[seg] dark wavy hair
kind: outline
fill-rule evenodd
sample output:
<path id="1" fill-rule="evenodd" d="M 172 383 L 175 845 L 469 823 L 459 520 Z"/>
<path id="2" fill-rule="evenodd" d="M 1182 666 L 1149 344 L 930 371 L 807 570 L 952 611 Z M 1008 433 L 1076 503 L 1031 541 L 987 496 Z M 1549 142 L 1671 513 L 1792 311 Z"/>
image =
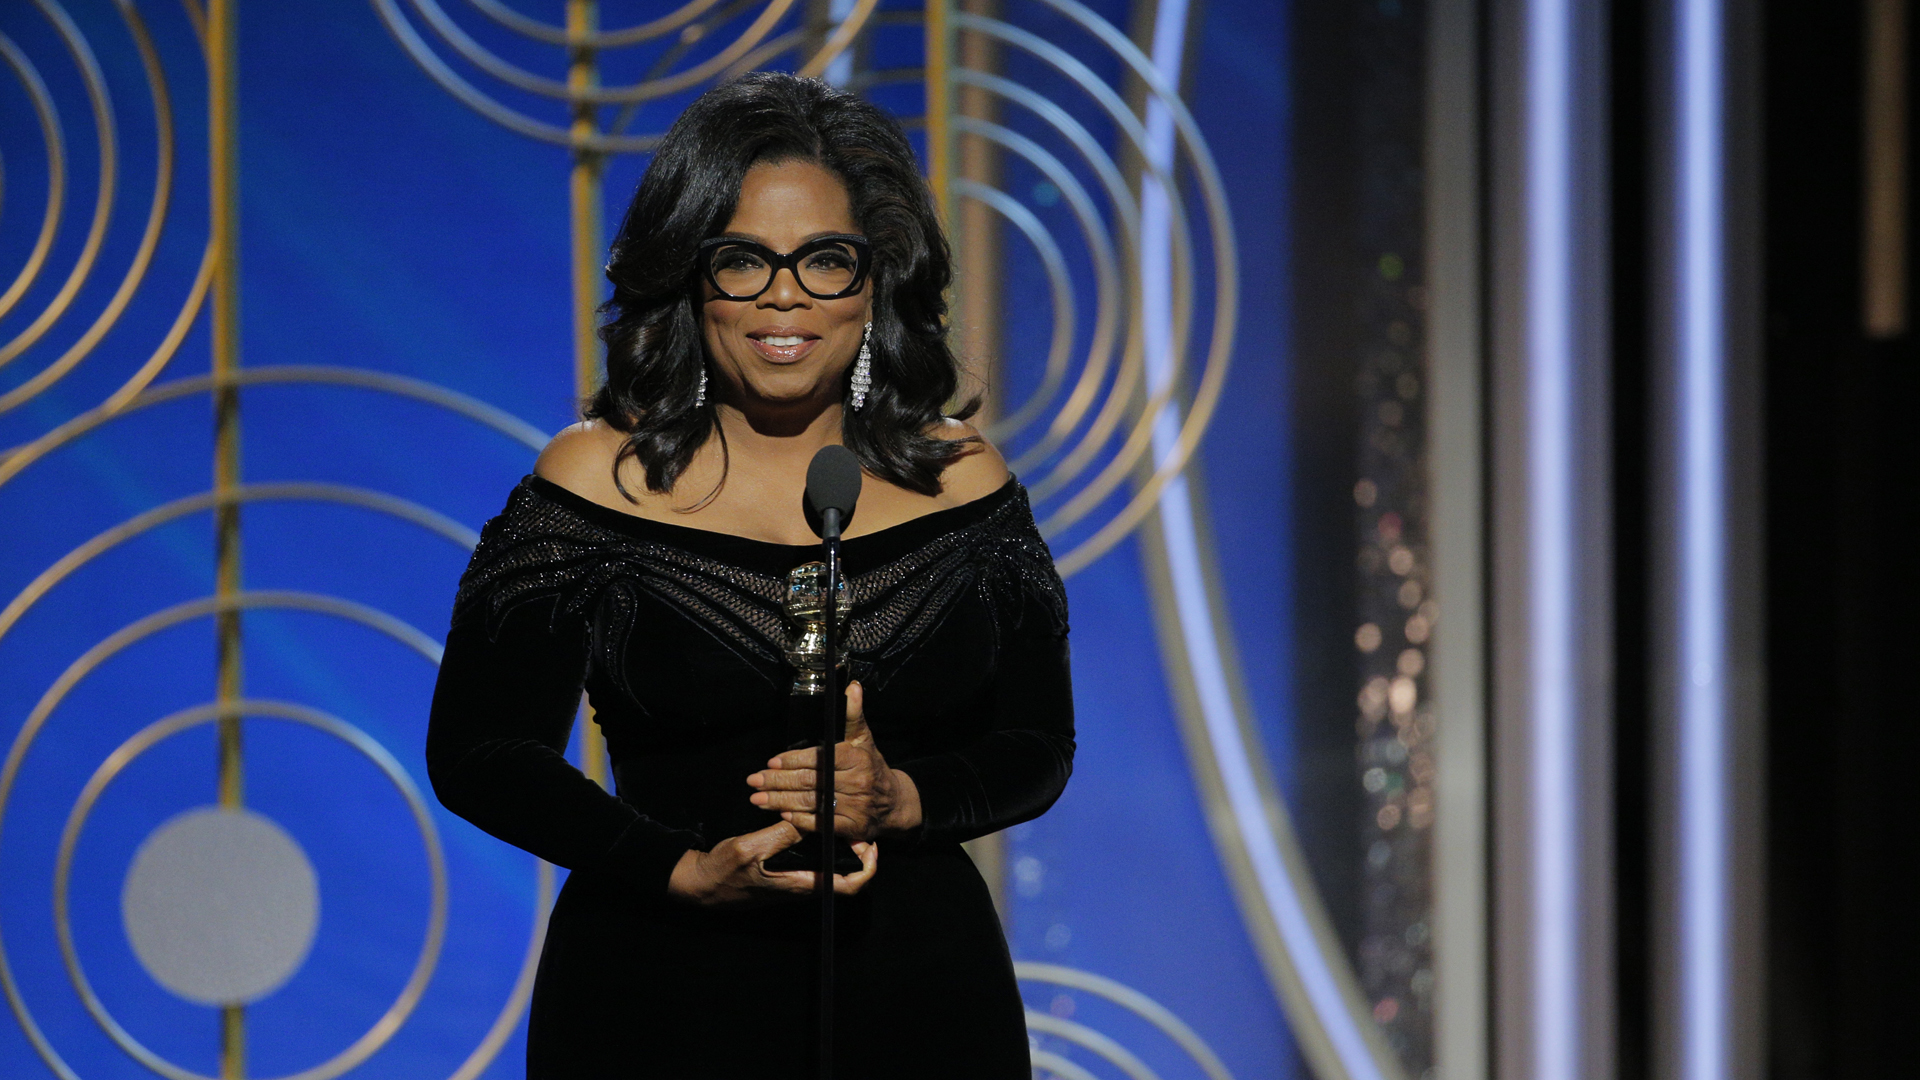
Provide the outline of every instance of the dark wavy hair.
<path id="1" fill-rule="evenodd" d="M 872 246 L 872 386 L 862 410 L 844 409 L 841 439 L 871 473 L 904 488 L 937 495 L 943 469 L 972 443 L 927 435 L 958 388 L 958 366 L 946 340 L 944 291 L 951 279 L 950 253 L 927 184 L 920 176 L 910 144 L 896 122 L 870 103 L 816 79 L 756 71 L 704 93 L 679 117 L 659 146 L 624 215 L 605 270 L 614 290 L 599 333 L 607 348 L 607 379 L 584 411 L 628 436 L 614 465 L 616 485 L 621 463 L 630 455 L 642 464 L 649 490 L 668 492 L 718 424 L 714 404 L 695 405 L 705 363 L 695 253 L 700 242 L 720 233 L 735 211 L 744 175 L 755 163 L 803 160 L 819 164 L 839 177 L 848 190 L 853 215 Z M 977 399 L 956 415 L 963 420 L 977 409 Z"/>

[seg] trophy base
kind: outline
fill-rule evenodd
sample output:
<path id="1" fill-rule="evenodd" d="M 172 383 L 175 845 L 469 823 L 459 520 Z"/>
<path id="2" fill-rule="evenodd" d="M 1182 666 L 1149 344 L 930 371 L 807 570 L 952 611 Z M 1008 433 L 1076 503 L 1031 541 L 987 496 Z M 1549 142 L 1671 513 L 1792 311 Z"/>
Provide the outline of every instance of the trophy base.
<path id="1" fill-rule="evenodd" d="M 820 865 L 819 834 L 806 834 L 796 844 L 764 860 L 763 865 L 769 872 L 816 871 Z M 863 865 L 846 840 L 836 837 L 834 841 L 834 874 L 849 875 L 860 872 Z"/>

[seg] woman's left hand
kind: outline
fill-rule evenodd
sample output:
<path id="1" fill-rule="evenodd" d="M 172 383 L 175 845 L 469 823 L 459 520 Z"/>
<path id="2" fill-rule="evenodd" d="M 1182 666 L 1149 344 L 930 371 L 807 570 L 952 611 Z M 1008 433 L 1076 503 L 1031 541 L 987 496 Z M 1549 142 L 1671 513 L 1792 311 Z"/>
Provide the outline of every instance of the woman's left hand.
<path id="1" fill-rule="evenodd" d="M 879 751 L 864 718 L 863 687 L 855 681 L 847 689 L 846 739 L 835 747 L 835 833 L 851 841 L 871 841 L 883 835 L 906 833 L 920 826 L 921 808 L 917 789 L 910 775 L 890 768 Z M 804 832 L 816 831 L 816 748 L 784 752 L 770 761 L 767 769 L 749 776 L 746 783 L 758 790 L 749 798 L 754 805 L 780 812 L 782 818 Z"/>

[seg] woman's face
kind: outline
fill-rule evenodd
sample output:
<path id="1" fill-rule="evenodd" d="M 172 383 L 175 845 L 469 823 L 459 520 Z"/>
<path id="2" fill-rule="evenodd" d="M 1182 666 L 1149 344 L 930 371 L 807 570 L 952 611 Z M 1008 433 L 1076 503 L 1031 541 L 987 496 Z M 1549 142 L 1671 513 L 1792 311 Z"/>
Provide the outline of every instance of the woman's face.
<path id="1" fill-rule="evenodd" d="M 719 398 L 747 409 L 839 401 L 845 370 L 857 355 L 870 309 L 871 281 L 854 295 L 828 300 L 817 299 L 802 289 L 790 271 L 781 269 L 765 292 L 750 300 L 725 299 L 703 280 L 703 331 L 707 351 L 722 382 Z M 860 234 L 845 186 L 833 173 L 810 161 L 755 164 L 744 177 L 736 210 L 722 234 L 758 242 L 778 253 L 789 253 L 825 233 Z"/>

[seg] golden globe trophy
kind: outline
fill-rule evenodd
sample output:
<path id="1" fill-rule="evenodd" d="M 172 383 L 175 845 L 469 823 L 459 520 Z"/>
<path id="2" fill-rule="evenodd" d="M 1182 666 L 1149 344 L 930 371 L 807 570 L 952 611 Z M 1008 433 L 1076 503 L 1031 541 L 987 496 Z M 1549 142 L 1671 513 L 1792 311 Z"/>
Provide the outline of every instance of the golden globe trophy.
<path id="1" fill-rule="evenodd" d="M 797 566 L 788 573 L 785 612 L 793 627 L 793 637 L 784 654 L 797 671 L 791 693 L 795 697 L 814 697 L 827 691 L 827 664 L 824 621 L 827 568 L 825 562 L 815 561 Z M 837 584 L 837 619 L 843 628 L 851 610 L 851 597 L 843 577 Z M 798 730 L 805 732 L 803 745 L 817 741 L 810 719 L 819 709 L 808 706 L 813 711 L 804 713 L 810 720 Z M 835 666 L 836 670 L 844 666 L 844 644 Z"/>

